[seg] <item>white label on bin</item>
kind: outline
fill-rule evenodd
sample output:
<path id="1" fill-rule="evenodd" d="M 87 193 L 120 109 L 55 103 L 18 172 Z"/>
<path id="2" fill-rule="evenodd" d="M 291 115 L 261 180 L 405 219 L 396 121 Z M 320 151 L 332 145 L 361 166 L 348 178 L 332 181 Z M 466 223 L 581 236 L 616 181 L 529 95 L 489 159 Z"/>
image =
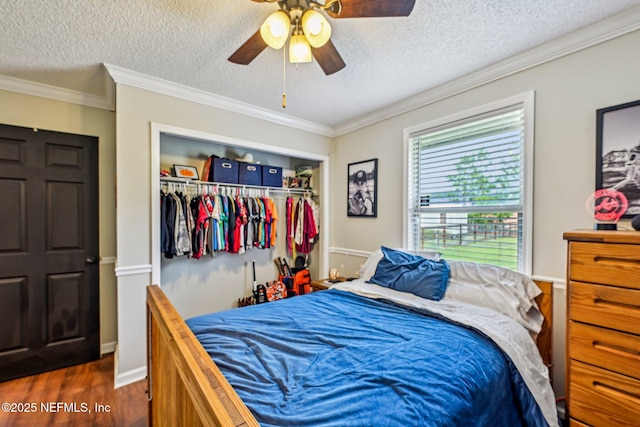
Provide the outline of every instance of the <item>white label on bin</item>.
<path id="1" fill-rule="evenodd" d="M 276 174 L 278 172 L 277 169 L 269 169 L 269 173 L 272 174 Z"/>
<path id="2" fill-rule="evenodd" d="M 254 166 L 247 166 L 247 170 L 250 171 L 256 171 L 256 167 Z"/>
<path id="3" fill-rule="evenodd" d="M 232 168 L 232 165 L 229 163 L 222 163 L 222 167 L 225 168 Z"/>

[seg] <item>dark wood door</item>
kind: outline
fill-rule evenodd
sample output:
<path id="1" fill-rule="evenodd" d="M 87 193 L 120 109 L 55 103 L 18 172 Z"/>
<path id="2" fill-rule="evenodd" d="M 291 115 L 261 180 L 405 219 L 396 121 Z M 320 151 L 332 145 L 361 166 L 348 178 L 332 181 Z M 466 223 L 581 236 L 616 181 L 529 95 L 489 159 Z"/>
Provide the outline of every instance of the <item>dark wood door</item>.
<path id="1" fill-rule="evenodd" d="M 98 138 L 4 125 L 0 125 L 0 326 L 0 381 L 32 374 L 97 359 L 100 354 L 99 324 L 98 201 Z"/>

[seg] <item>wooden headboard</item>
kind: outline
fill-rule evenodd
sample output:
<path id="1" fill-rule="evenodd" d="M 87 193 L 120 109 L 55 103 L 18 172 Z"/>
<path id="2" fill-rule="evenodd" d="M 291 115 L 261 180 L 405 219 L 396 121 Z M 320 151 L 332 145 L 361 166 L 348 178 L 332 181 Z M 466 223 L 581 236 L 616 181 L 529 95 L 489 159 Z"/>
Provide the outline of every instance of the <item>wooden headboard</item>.
<path id="1" fill-rule="evenodd" d="M 549 371 L 549 376 L 552 380 L 552 341 L 553 319 L 553 291 L 552 282 L 539 280 L 534 280 L 542 292 L 536 299 L 539 308 L 545 319 L 541 331 L 538 336 L 536 343 L 543 360 Z"/>

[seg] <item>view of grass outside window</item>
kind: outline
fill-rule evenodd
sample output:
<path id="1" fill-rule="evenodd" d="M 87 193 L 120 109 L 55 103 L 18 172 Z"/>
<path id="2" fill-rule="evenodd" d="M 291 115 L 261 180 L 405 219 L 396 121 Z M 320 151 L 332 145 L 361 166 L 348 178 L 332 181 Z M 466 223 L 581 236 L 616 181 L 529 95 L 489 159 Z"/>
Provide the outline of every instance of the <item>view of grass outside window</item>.
<path id="1" fill-rule="evenodd" d="M 418 250 L 433 249 L 442 252 L 444 258 L 493 264 L 516 270 L 521 270 L 523 237 L 524 159 L 524 106 L 520 104 L 411 134 L 409 140 L 409 234 L 410 248 Z"/>

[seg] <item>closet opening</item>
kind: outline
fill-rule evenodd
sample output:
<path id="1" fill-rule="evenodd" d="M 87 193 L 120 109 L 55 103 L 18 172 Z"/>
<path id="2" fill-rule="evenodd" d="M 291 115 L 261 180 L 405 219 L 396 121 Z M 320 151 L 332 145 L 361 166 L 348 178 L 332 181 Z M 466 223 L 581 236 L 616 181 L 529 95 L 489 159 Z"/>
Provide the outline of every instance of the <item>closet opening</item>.
<path id="1" fill-rule="evenodd" d="M 273 281 L 277 276 L 275 258 L 286 257 L 293 264 L 298 254 L 305 257 L 313 278 L 325 277 L 328 266 L 328 197 L 324 194 L 328 189 L 328 156 L 305 152 L 159 124 L 152 124 L 151 194 L 152 212 L 152 283 L 161 285 L 181 314 L 188 317 L 235 307 L 238 299 L 250 295 L 253 286 L 252 263 L 255 262 L 257 282 Z M 222 250 L 206 252 L 200 256 L 166 256 L 161 247 L 161 198 L 176 193 L 189 200 L 204 195 L 232 200 L 269 200 L 278 217 L 273 242 L 252 244 L 232 251 Z M 302 191 L 298 188 L 279 188 L 223 183 L 210 184 L 203 182 L 201 175 L 206 161 L 211 155 L 231 160 L 251 158 L 257 164 L 281 168 L 285 178 L 297 169 L 305 175 L 311 175 L 309 191 Z M 287 201 L 296 203 L 302 198 L 308 198 L 317 206 L 318 234 L 308 253 L 292 253 L 287 241 Z M 173 174 L 174 165 L 195 168 L 200 179 L 192 181 L 160 177 L 161 169 Z"/>

